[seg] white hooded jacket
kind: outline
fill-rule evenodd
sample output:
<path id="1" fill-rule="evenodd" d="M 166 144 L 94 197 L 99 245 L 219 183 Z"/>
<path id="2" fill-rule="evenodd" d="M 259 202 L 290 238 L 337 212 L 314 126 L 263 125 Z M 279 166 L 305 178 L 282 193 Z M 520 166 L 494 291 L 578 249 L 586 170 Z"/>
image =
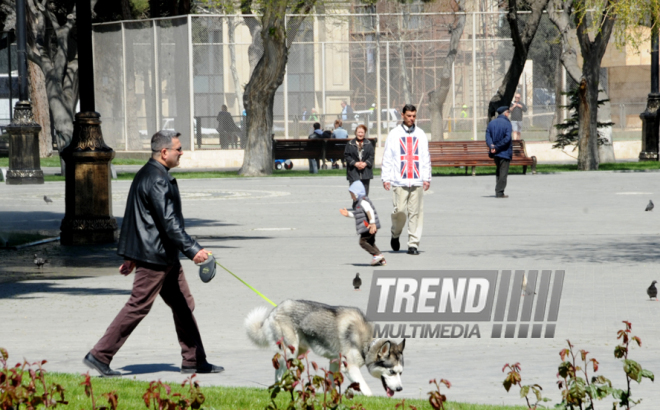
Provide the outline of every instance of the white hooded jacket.
<path id="1" fill-rule="evenodd" d="M 403 186 L 407 187 L 416 186 L 422 186 L 424 182 L 431 182 L 431 164 L 427 137 L 425 133 L 422 129 L 415 126 L 409 128 L 402 124 L 391 130 L 387 138 L 382 162 L 381 175 L 382 182 L 389 182 L 393 186 Z"/>

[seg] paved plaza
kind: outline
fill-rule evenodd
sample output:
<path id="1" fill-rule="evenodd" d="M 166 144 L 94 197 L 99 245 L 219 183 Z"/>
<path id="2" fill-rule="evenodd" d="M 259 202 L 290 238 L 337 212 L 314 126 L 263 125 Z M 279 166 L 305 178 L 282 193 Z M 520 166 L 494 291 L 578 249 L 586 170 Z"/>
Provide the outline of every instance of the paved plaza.
<path id="1" fill-rule="evenodd" d="M 353 221 L 341 216 L 338 209 L 351 206 L 346 179 L 338 177 L 179 180 L 188 232 L 217 256 L 220 262 L 277 303 L 290 298 L 307 299 L 335 305 L 350 305 L 366 310 L 373 270 L 481 269 L 500 270 L 565 270 L 566 274 L 554 339 L 491 339 L 491 322 L 481 323 L 481 338 L 408 339 L 405 350 L 404 390 L 394 396 L 426 399 L 430 378 L 444 378 L 453 382 L 447 396 L 451 401 L 522 404 L 517 389 L 507 394 L 502 385 L 504 363 L 521 362 L 523 384 L 540 383 L 553 405 L 559 401 L 556 376 L 560 349 L 566 347 L 566 339 L 600 361 L 600 372 L 622 388 L 625 384 L 621 361 L 613 357 L 617 331 L 627 319 L 644 344 L 633 349 L 630 357 L 660 376 L 660 302 L 650 302 L 645 292 L 652 280 L 659 280 L 660 211 L 643 212 L 650 198 L 660 204 L 660 172 L 578 172 L 509 176 L 508 199 L 494 199 L 494 176 L 435 177 L 425 199 L 424 231 L 418 256 L 390 252 L 389 239 L 391 196 L 375 179 L 370 193 L 383 225 L 375 243 L 385 252 L 387 267 L 369 267 L 370 256 L 359 247 Z M 9 351 L 11 361 L 48 359 L 47 371 L 86 373 L 81 360 L 99 338 L 128 298 L 133 279 L 116 273 L 121 261 L 111 246 L 65 250 L 53 245 L 20 251 L 0 250 L 0 275 L 24 276 L 31 280 L 0 283 L 0 345 Z M 248 340 L 241 323 L 251 309 L 268 304 L 222 269 L 211 283 L 202 283 L 191 260 L 182 261 L 196 304 L 195 313 L 210 361 L 227 369 L 220 375 L 200 375 L 202 385 L 266 387 L 273 382 L 272 352 L 256 348 Z M 113 361 L 111 366 L 138 380 L 182 381 L 180 353 L 169 308 L 159 299 Z M 57 234 L 64 211 L 64 182 L 33 186 L 0 186 L 0 231 L 41 230 Z M 638 409 L 654 409 L 660 399 L 658 384 L 645 379 L 640 386 L 633 382 L 633 397 L 645 399 Z M 130 181 L 113 181 L 113 214 L 121 222 Z M 32 254 L 37 251 L 52 261 L 38 274 L 32 263 Z M 361 369 L 374 393 L 384 395 L 379 382 Z M 354 291 L 350 284 L 357 271 L 364 280 L 363 291 Z M 52 205 L 43 201 L 44 194 L 53 199 Z"/>

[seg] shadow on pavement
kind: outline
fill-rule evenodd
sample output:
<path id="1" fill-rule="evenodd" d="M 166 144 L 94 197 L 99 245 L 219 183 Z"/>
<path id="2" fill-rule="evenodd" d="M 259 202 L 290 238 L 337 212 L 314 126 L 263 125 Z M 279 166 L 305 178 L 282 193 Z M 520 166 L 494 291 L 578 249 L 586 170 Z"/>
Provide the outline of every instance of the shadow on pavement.
<path id="1" fill-rule="evenodd" d="M 42 296 L 27 296 L 32 294 L 45 293 L 53 294 L 58 293 L 73 296 L 106 295 L 130 295 L 131 291 L 129 290 L 105 288 L 87 288 L 61 287 L 51 283 L 45 283 L 30 281 L 17 282 L 0 284 L 0 299 L 20 298 L 21 299 L 33 299 Z"/>
<path id="2" fill-rule="evenodd" d="M 489 256 L 500 255 L 514 259 L 556 260 L 566 263 L 621 263 L 632 262 L 643 263 L 660 262 L 660 255 L 657 251 L 660 247 L 660 238 L 656 236 L 642 236 L 626 241 L 622 240 L 590 243 L 583 241 L 569 241 L 528 245 L 523 245 L 517 249 L 468 252 L 468 256 Z"/>
<path id="3" fill-rule="evenodd" d="M 154 363 L 152 364 L 138 364 L 125 366 L 119 369 L 128 373 L 123 374 L 124 376 L 133 375 L 154 373 L 161 372 L 173 372 L 180 373 L 180 367 L 165 363 Z"/>
<path id="4" fill-rule="evenodd" d="M 55 212 L 33 211 L 28 212 L 6 211 L 0 211 L 0 221 L 3 231 L 22 230 L 49 230 L 59 232 L 61 222 L 64 216 L 64 212 Z"/>
<path id="5" fill-rule="evenodd" d="M 228 223 L 224 223 L 220 221 L 211 219 L 190 218 L 186 218 L 184 213 L 185 224 L 187 228 L 192 227 L 213 227 L 236 226 L 240 226 L 240 224 Z"/>

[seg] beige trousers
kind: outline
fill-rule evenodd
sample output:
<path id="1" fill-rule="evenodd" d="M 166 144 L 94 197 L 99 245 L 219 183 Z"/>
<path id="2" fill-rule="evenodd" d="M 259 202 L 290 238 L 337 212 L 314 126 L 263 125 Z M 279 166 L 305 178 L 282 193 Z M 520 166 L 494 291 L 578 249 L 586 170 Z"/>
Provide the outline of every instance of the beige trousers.
<path id="1" fill-rule="evenodd" d="M 392 213 L 392 227 L 391 229 L 392 237 L 397 238 L 400 236 L 407 219 L 408 223 L 408 247 L 419 247 L 423 226 L 423 196 L 424 192 L 422 186 L 414 186 L 410 187 L 393 187 L 393 203 L 394 209 Z"/>

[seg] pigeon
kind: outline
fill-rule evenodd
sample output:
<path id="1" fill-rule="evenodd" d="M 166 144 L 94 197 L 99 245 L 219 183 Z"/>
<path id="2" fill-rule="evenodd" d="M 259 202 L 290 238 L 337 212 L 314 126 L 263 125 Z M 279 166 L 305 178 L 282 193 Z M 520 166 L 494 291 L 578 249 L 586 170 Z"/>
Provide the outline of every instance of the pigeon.
<path id="1" fill-rule="evenodd" d="M 41 258 L 40 259 L 36 253 L 34 256 L 34 263 L 38 268 L 42 268 L 43 265 L 49 262 L 48 261 L 48 260 Z"/>
<path id="2" fill-rule="evenodd" d="M 651 300 L 655 299 L 657 302 L 657 297 L 658 291 L 655 285 L 658 282 L 654 280 L 650 286 L 647 290 L 647 293 Z"/>
<path id="3" fill-rule="evenodd" d="M 359 276 L 359 273 L 356 273 L 356 275 L 354 279 L 353 280 L 353 286 L 355 290 L 360 290 L 360 287 L 362 283 L 362 281 Z"/>
<path id="4" fill-rule="evenodd" d="M 652 211 L 654 207 L 654 205 L 652 201 L 653 200 L 650 200 L 645 210 L 646 211 Z"/>
<path id="5" fill-rule="evenodd" d="M 43 200 L 44 198 L 44 201 L 48 204 L 53 202 L 48 196 L 44 195 Z"/>

